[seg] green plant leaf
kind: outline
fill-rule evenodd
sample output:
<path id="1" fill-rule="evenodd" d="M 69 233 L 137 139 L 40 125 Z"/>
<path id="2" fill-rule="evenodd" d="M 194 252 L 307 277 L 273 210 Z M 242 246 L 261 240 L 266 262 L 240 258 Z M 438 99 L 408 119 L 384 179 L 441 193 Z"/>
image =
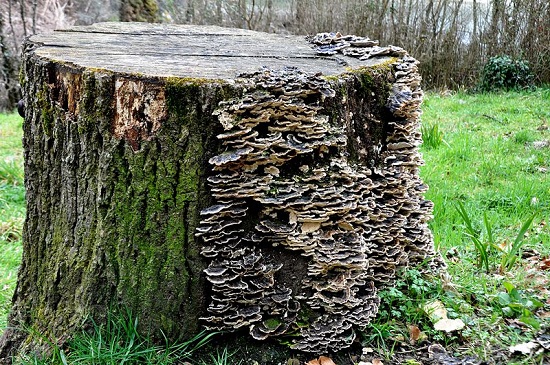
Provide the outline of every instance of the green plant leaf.
<path id="1" fill-rule="evenodd" d="M 518 320 L 532 327 L 537 330 L 539 330 L 541 326 L 539 321 L 534 317 L 532 315 L 530 316 L 521 316 Z"/>
<path id="2" fill-rule="evenodd" d="M 508 304 L 508 307 L 512 309 L 514 312 L 519 314 L 522 313 L 525 308 L 523 304 L 521 303 L 516 302 L 512 302 Z"/>
<path id="3" fill-rule="evenodd" d="M 520 291 L 519 291 L 515 288 L 513 288 L 509 293 L 511 300 L 514 302 L 521 303 L 525 301 L 521 295 Z"/>
<path id="4" fill-rule="evenodd" d="M 512 283 L 511 283 L 506 281 L 501 285 L 503 285 L 507 292 L 509 293 L 516 288 L 515 287 Z"/>
<path id="5" fill-rule="evenodd" d="M 506 306 L 501 308 L 502 311 L 504 316 L 507 317 L 514 317 L 514 312 L 510 307 Z"/>
<path id="6" fill-rule="evenodd" d="M 511 299 L 508 293 L 500 292 L 497 295 L 497 299 L 500 306 L 506 306 L 510 304 L 511 303 Z"/>
<path id="7" fill-rule="evenodd" d="M 484 224 L 486 231 L 489 243 L 492 246 L 496 245 L 495 244 L 493 233 L 492 226 L 487 217 L 487 215 L 485 211 L 483 214 L 483 218 Z"/>
<path id="8" fill-rule="evenodd" d="M 486 272 L 489 272 L 489 261 L 487 249 L 487 245 L 482 242 L 479 237 L 479 233 L 473 228 L 472 222 L 462 202 L 458 201 L 455 207 L 457 211 L 461 217 L 465 225 L 466 230 L 465 234 L 471 239 L 474 244 L 475 249 L 478 256 L 478 267 L 485 267 Z"/>
<path id="9" fill-rule="evenodd" d="M 529 298 L 525 303 L 525 307 L 532 311 L 533 311 L 544 306 L 544 303 L 534 298 Z"/>

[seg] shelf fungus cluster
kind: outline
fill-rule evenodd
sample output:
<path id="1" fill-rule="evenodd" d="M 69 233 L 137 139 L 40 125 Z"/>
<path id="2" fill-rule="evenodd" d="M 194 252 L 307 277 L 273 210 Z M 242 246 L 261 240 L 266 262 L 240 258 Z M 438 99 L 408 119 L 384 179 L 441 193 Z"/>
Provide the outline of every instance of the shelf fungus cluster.
<path id="1" fill-rule="evenodd" d="M 436 268 L 440 264 L 434 251 L 432 237 L 426 223 L 431 214 L 432 204 L 423 198 L 426 187 L 419 178 L 418 168 L 422 161 L 417 149 L 421 139 L 418 127 L 422 95 L 415 60 L 400 49 L 389 53 L 398 58 L 388 66 L 391 77 L 382 90 L 355 90 L 354 98 L 369 99 L 376 93 L 384 101 L 373 114 L 387 116 L 382 122 L 384 134 L 374 146 L 367 146 L 376 139 L 353 137 L 369 130 L 369 117 L 352 111 L 354 105 L 344 86 L 358 76 L 354 71 L 336 80 L 290 68 L 281 70 L 263 69 L 255 73 L 242 75 L 236 81 L 242 85 L 243 95 L 222 103 L 216 113 L 224 131 L 218 135 L 222 151 L 210 159 L 211 175 L 208 179 L 213 204 L 201 212 L 201 221 L 196 233 L 202 241 L 202 255 L 210 261 L 205 273 L 212 287 L 211 299 L 204 319 L 208 326 L 219 329 L 247 328 L 256 340 L 288 334 L 295 349 L 312 352 L 345 348 L 354 342 L 356 331 L 364 328 L 377 313 L 379 302 L 377 290 L 393 283 L 398 268 L 430 258 Z M 359 50 L 355 57 L 363 57 L 378 44 L 365 38 L 322 33 L 310 40 L 317 47 L 327 47 L 341 41 L 348 44 L 335 52 L 353 48 Z"/>

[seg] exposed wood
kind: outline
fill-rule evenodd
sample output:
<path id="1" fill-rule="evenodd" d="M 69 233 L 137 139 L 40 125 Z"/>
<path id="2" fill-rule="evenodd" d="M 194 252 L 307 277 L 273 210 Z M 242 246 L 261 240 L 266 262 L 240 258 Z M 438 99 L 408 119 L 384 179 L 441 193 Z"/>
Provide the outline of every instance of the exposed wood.
<path id="1" fill-rule="evenodd" d="M 359 67 L 382 63 L 389 58 L 379 58 L 365 62 L 349 57 L 321 57 L 316 54 L 309 43 L 302 36 L 285 36 L 231 28 L 185 25 L 150 25 L 146 27 L 130 23 L 100 23 L 86 27 L 74 27 L 64 31 L 57 31 L 51 34 L 33 36 L 32 42 L 41 45 L 34 51 L 36 55 L 45 59 L 96 70 L 101 69 L 133 76 L 196 78 L 232 80 L 240 73 L 254 72 L 264 66 L 275 69 L 292 66 L 326 75 L 337 75 L 346 71 L 346 67 Z"/>

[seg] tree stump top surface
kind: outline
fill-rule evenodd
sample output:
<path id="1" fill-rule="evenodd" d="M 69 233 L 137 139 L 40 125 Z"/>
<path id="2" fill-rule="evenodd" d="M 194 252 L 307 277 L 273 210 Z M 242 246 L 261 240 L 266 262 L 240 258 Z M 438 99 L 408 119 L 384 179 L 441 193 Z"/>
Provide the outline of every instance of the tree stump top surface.
<path id="1" fill-rule="evenodd" d="M 71 64 L 80 67 L 96 69 L 103 69 L 114 72 L 161 77 L 183 77 L 230 80 L 235 78 L 238 74 L 256 71 L 264 66 L 271 68 L 295 67 L 312 72 L 320 72 L 326 75 L 338 75 L 350 68 L 372 66 L 387 61 L 388 57 L 380 57 L 364 61 L 342 55 L 334 56 L 319 56 L 303 36 L 295 36 L 271 34 L 239 29 L 209 26 L 152 24 L 146 23 L 114 23 L 98 23 L 91 26 L 76 26 L 46 34 L 32 36 L 31 41 L 41 46 L 34 50 L 35 54 L 46 59 Z"/>

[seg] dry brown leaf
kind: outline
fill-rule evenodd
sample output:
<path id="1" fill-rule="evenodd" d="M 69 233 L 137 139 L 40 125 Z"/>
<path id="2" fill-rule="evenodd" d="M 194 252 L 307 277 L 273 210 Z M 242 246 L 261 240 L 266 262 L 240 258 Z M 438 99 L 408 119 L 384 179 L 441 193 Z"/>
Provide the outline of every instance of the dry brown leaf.
<path id="1" fill-rule="evenodd" d="M 373 365 L 384 365 L 382 361 L 378 359 L 373 359 L 372 362 Z"/>
<path id="2" fill-rule="evenodd" d="M 512 346 L 510 346 L 509 350 L 511 354 L 518 352 L 522 353 L 523 354 L 528 355 L 533 352 L 533 350 L 537 349 L 540 345 L 534 342 L 526 342 L 528 343 L 523 343 Z"/>
<path id="3" fill-rule="evenodd" d="M 310 360 L 310 361 L 305 364 L 307 365 L 321 365 L 320 362 L 316 359 L 312 360 Z"/>
<path id="4" fill-rule="evenodd" d="M 336 365 L 333 361 L 333 360 L 328 357 L 322 356 L 321 357 L 320 355 L 319 360 L 320 365 Z"/>
<path id="5" fill-rule="evenodd" d="M 414 343 L 415 342 L 419 339 L 421 331 L 420 330 L 417 326 L 411 325 L 409 327 L 410 341 Z"/>

